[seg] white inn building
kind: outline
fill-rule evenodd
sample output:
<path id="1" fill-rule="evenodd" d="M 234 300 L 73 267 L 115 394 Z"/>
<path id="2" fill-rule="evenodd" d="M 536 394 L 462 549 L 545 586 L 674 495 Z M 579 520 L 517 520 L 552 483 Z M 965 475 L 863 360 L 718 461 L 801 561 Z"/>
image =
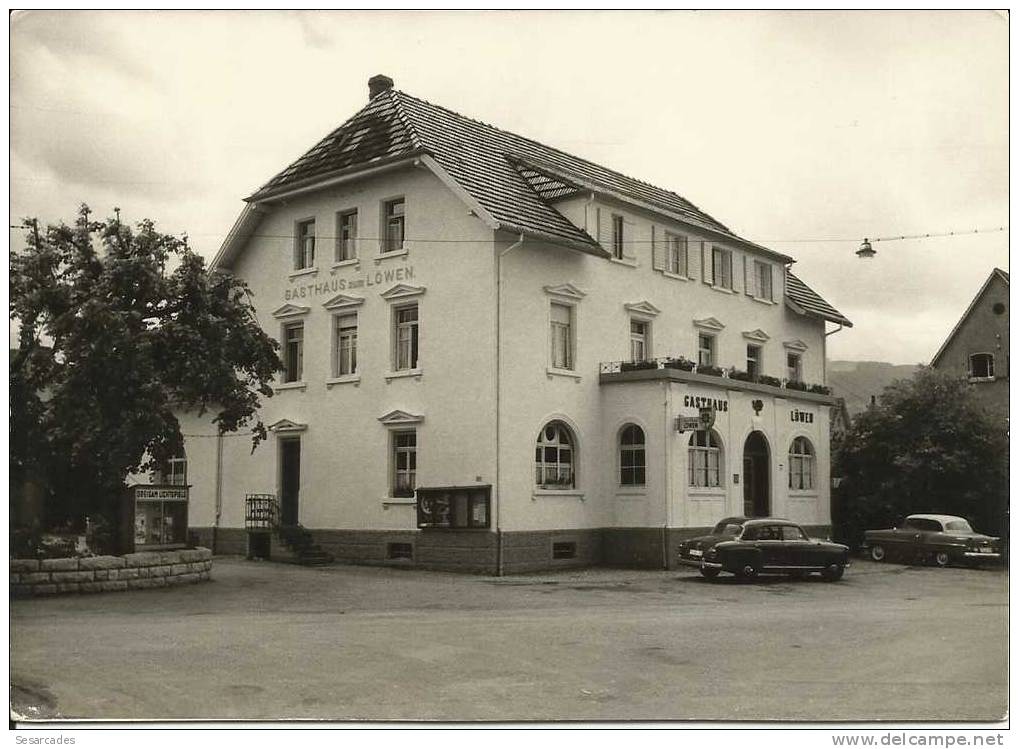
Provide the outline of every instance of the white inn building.
<path id="1" fill-rule="evenodd" d="M 249 283 L 263 328 L 280 341 L 286 367 L 261 413 L 272 434 L 252 455 L 249 435 L 218 436 L 207 419 L 183 416 L 192 530 L 220 554 L 260 550 L 258 525 L 278 525 L 295 545 L 293 526 L 341 561 L 505 573 L 587 563 L 671 567 L 677 542 L 731 515 L 782 516 L 823 534 L 829 526 L 829 409 L 834 402 L 825 389 L 825 335 L 852 324 L 791 272 L 792 258 L 743 239 L 681 196 L 399 92 L 385 75 L 374 77 L 368 105 L 252 195 L 212 265 Z M 706 406 L 715 412 L 710 430 L 689 428 Z"/>

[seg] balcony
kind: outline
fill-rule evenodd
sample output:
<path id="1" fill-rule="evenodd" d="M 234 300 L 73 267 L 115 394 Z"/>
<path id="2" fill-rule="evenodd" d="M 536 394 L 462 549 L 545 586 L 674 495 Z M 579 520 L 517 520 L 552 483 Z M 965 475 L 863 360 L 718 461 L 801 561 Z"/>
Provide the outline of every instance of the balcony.
<path id="1" fill-rule="evenodd" d="M 781 380 L 768 376 L 753 377 L 734 368 L 699 367 L 691 361 L 681 357 L 663 357 L 645 361 L 624 361 L 604 362 L 600 363 L 599 382 L 604 385 L 631 382 L 662 380 L 699 384 L 712 387 L 749 392 L 834 406 L 837 402 L 826 386 Z"/>

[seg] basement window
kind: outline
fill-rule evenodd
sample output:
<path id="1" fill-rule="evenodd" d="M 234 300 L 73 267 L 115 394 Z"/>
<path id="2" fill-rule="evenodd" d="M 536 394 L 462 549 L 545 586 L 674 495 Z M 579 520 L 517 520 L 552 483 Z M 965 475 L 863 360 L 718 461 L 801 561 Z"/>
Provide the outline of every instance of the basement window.
<path id="1" fill-rule="evenodd" d="M 552 556 L 553 560 L 566 559 L 574 559 L 576 556 L 576 542 L 553 542 L 552 547 Z"/>
<path id="2" fill-rule="evenodd" d="M 399 560 L 403 559 L 408 560 L 413 560 L 413 544 L 404 542 L 387 543 L 387 553 L 386 558 L 389 560 Z"/>

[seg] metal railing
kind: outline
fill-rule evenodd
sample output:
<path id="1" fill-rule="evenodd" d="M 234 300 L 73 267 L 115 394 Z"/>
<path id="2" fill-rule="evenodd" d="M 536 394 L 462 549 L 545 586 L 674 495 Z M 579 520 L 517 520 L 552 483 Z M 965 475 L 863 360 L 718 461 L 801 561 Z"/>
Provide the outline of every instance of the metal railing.
<path id="1" fill-rule="evenodd" d="M 245 498 L 245 529 L 250 530 L 272 530 L 279 526 L 279 504 L 275 494 L 247 494 Z"/>

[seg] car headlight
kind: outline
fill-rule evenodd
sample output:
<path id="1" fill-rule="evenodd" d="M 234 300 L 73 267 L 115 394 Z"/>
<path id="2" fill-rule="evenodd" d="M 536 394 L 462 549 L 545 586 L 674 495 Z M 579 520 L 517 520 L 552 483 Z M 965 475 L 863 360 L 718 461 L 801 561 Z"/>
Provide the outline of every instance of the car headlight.
<path id="1" fill-rule="evenodd" d="M 712 548 L 705 553 L 705 558 L 708 559 L 713 559 L 716 557 L 717 553 L 716 549 Z"/>

